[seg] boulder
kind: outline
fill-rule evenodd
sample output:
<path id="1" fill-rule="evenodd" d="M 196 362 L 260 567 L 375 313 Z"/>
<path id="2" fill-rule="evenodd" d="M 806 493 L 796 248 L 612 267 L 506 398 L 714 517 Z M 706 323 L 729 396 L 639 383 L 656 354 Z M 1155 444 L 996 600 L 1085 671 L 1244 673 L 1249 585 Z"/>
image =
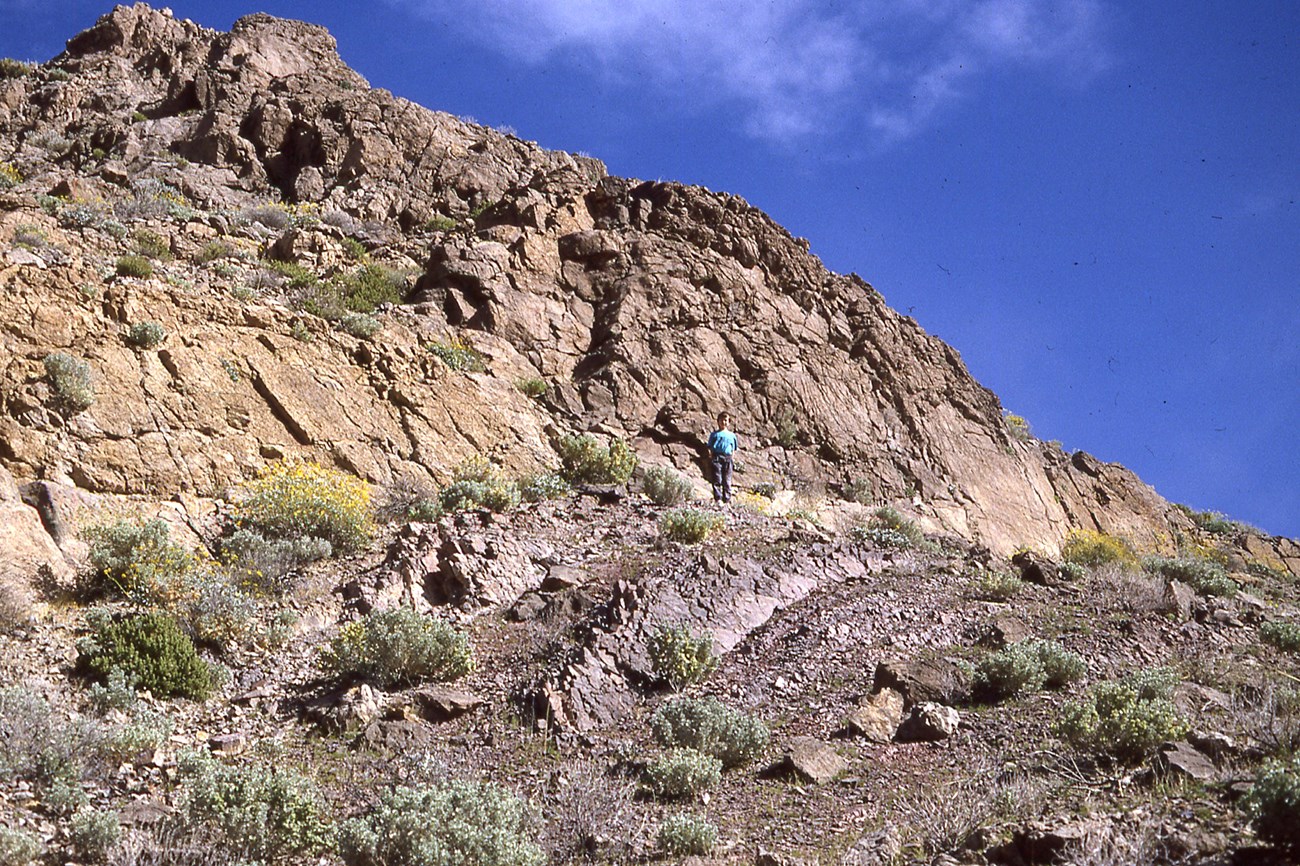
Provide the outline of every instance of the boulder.
<path id="1" fill-rule="evenodd" d="M 845 726 L 849 733 L 875 743 L 887 743 L 892 741 L 903 718 L 904 704 L 903 696 L 897 691 L 891 688 L 885 688 L 860 700 L 857 705 L 846 714 Z"/>
<path id="2" fill-rule="evenodd" d="M 897 739 L 902 742 L 932 742 L 950 738 L 956 731 L 960 723 L 959 713 L 954 708 L 931 702 L 924 702 L 913 707 L 911 713 L 898 730 Z"/>
<path id="3" fill-rule="evenodd" d="M 819 785 L 828 783 L 846 770 L 850 764 L 831 746 L 812 737 L 799 737 L 792 740 L 783 760 L 772 768 L 772 772 L 794 776 L 804 781 Z"/>
<path id="4" fill-rule="evenodd" d="M 969 699 L 971 692 L 971 674 L 952 661 L 941 658 L 915 660 L 889 660 L 878 663 L 874 676 L 873 691 L 891 688 L 901 693 L 907 707 L 926 702 L 957 704 Z"/>
<path id="5" fill-rule="evenodd" d="M 1158 751 L 1155 760 L 1156 769 L 1165 773 L 1202 782 L 1209 782 L 1218 778 L 1219 772 L 1213 761 L 1205 754 L 1185 742 L 1163 744 Z"/>
<path id="6" fill-rule="evenodd" d="M 1018 568 L 1022 580 L 1027 582 L 1045 586 L 1054 585 L 1060 582 L 1060 577 L 1057 565 L 1042 555 L 1030 550 L 1022 550 L 1015 553 L 1011 559 L 1012 564 Z"/>

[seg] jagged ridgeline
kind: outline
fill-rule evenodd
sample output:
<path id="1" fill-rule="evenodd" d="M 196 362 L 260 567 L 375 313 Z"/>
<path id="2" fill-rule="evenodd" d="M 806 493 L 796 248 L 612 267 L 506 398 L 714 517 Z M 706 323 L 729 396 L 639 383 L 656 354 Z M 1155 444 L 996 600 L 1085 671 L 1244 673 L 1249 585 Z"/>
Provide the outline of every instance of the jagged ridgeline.
<path id="1" fill-rule="evenodd" d="M 928 528 L 951 531 L 1005 553 L 1025 544 L 1054 553 L 1071 528 L 1099 529 L 1157 549 L 1191 522 L 1125 469 L 1033 439 L 1022 424 L 1008 424 L 996 397 L 970 377 L 957 352 L 890 308 L 867 282 L 829 272 L 800 240 L 735 195 L 609 176 L 599 160 L 553 151 L 373 89 L 338 58 L 333 38 L 321 27 L 252 14 L 223 34 L 139 4 L 115 9 L 48 63 L 0 78 L 1 231 L 10 244 L 0 300 L 6 353 L 0 380 L 0 463 L 19 478 L 61 479 L 95 493 L 211 496 L 282 455 L 303 455 L 346 469 L 378 485 L 430 481 L 491 445 L 506 468 L 523 472 L 554 463 L 557 430 L 598 430 L 626 437 L 642 456 L 696 474 L 704 434 L 717 410 L 729 409 L 745 442 L 741 486 L 850 489 L 876 502 L 907 503 Z M 47 393 L 58 385 L 41 365 L 56 352 L 81 365 L 81 393 Z M 1268 552 L 1300 569 L 1295 547 Z"/>

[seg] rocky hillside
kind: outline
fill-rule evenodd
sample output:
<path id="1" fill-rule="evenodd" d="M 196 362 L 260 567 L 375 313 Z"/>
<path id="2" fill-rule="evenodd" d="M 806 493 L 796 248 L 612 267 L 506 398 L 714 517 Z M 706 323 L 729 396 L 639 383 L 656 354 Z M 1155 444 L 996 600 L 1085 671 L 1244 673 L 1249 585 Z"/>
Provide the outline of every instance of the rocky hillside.
<path id="1" fill-rule="evenodd" d="M 861 278 L 829 273 L 799 240 L 735 195 L 609 176 L 598 160 L 553 151 L 369 88 L 320 27 L 253 14 L 222 34 L 140 4 L 115 9 L 43 66 L 0 61 L 0 785 L 0 865 L 41 862 L 624 863 L 685 854 L 706 818 L 717 840 L 698 849 L 725 863 L 1283 862 L 1286 835 L 1250 819 L 1248 790 L 1299 746 L 1300 544 L 1166 502 L 1125 468 L 1033 439 L 967 371 L 956 352 L 895 311 Z M 736 505 L 724 510 L 669 508 L 701 495 L 705 431 L 725 408 L 742 438 Z M 496 828 L 505 849 L 457 860 L 416 852 L 418 832 L 449 823 L 444 809 Z M 416 814 L 408 851 L 386 819 Z"/>

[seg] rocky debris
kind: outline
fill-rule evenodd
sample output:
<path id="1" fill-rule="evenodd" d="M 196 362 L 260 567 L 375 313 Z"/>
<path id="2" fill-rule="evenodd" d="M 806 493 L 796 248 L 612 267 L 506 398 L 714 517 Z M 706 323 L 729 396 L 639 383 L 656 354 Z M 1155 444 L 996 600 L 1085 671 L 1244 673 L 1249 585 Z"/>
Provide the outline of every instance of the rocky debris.
<path id="1" fill-rule="evenodd" d="M 1167 580 L 1163 589 L 1163 608 L 1176 617 L 1181 623 L 1192 619 L 1203 620 L 1207 613 L 1207 608 L 1205 603 L 1190 586 L 1174 580 Z"/>
<path id="2" fill-rule="evenodd" d="M 484 699 L 473 693 L 462 689 L 440 685 L 430 685 L 405 693 L 400 700 L 399 712 L 405 717 L 414 716 L 433 723 L 449 721 L 475 710 L 484 705 Z"/>
<path id="3" fill-rule="evenodd" d="M 778 611 L 824 586 L 866 576 L 868 569 L 849 549 L 834 544 L 797 551 L 778 551 L 764 560 L 734 555 L 718 559 L 693 555 L 691 559 L 671 562 L 634 582 L 618 581 L 609 600 L 588 617 L 585 641 L 538 690 L 536 706 L 539 718 L 585 730 L 617 720 L 632 708 L 638 687 L 656 680 L 648 651 L 648 641 L 661 624 L 679 624 L 711 634 L 715 651 L 724 655 Z"/>
<path id="4" fill-rule="evenodd" d="M 851 735 L 860 736 L 870 742 L 887 743 L 892 741 L 903 719 L 904 699 L 901 693 L 891 688 L 884 688 L 875 694 L 862 698 L 854 708 L 850 710 L 845 719 L 845 727 Z"/>
<path id="5" fill-rule="evenodd" d="M 1021 579 L 1029 583 L 1047 586 L 1053 585 L 1060 581 L 1060 576 L 1058 568 L 1051 560 L 1031 550 L 1019 550 L 1012 556 L 1011 562 L 1019 571 Z"/>
<path id="6" fill-rule="evenodd" d="M 1220 774 L 1212 759 L 1200 750 L 1185 742 L 1163 744 L 1155 756 L 1155 766 L 1161 772 L 1192 779 L 1199 782 L 1208 782 L 1217 779 Z"/>
<path id="7" fill-rule="evenodd" d="M 934 742 L 950 738 L 957 730 L 960 723 L 960 717 L 957 710 L 941 704 L 930 702 L 923 702 L 913 706 L 909 716 L 904 720 L 897 732 L 897 739 L 902 742 Z"/>
<path id="8" fill-rule="evenodd" d="M 215 735 L 208 739 L 208 747 L 212 751 L 225 756 L 234 756 L 242 753 L 249 748 L 249 738 L 247 734 L 242 732 L 225 734 Z"/>
<path id="9" fill-rule="evenodd" d="M 878 831 L 861 837 L 845 852 L 840 861 L 840 866 L 888 866 L 897 862 L 902 852 L 904 841 L 897 827 L 891 824 Z"/>
<path id="10" fill-rule="evenodd" d="M 426 722 L 415 720 L 402 719 L 398 720 L 379 720 L 371 723 L 352 741 L 351 746 L 354 750 L 364 749 L 385 757 L 396 757 L 406 755 L 415 755 L 428 750 L 437 738 L 433 730 Z"/>
<path id="11" fill-rule="evenodd" d="M 782 760 L 771 768 L 771 773 L 775 775 L 792 775 L 804 781 L 819 785 L 825 784 L 833 780 L 848 769 L 849 764 L 832 746 L 810 737 L 799 737 L 792 740 Z"/>
<path id="12" fill-rule="evenodd" d="M 981 645 L 994 649 L 1001 649 L 1028 639 L 1032 637 L 1033 633 L 1029 626 L 1022 618 L 1010 613 L 998 613 L 980 631 L 977 640 Z"/>
<path id="13" fill-rule="evenodd" d="M 943 658 L 925 658 L 912 660 L 894 659 L 880 662 L 876 667 L 873 686 L 875 692 L 889 687 L 902 694 L 907 708 L 920 703 L 931 702 L 951 705 L 961 703 L 969 699 L 971 692 L 971 677 L 969 672 L 953 661 Z"/>
<path id="14" fill-rule="evenodd" d="M 816 861 L 804 858 L 785 855 L 772 851 L 760 846 L 755 854 L 754 866 L 816 866 Z"/>
<path id="15" fill-rule="evenodd" d="M 1073 852 L 1084 850 L 1089 843 L 1105 832 L 1105 822 L 1100 819 L 1085 819 L 1054 825 L 1035 823 L 1015 830 L 1012 839 L 1007 845 L 990 852 L 990 861 L 1011 866 L 1035 866 L 1061 862 L 1063 858 Z"/>
<path id="16" fill-rule="evenodd" d="M 1240 753 L 1236 740 L 1230 736 L 1218 731 L 1201 732 L 1193 731 L 1188 736 L 1188 741 L 1198 752 L 1209 757 L 1217 765 L 1226 759 Z"/>
<path id="17" fill-rule="evenodd" d="M 327 730 L 337 732 L 350 732 L 365 728 L 380 717 L 387 704 L 387 696 L 364 683 L 352 687 L 340 693 L 328 693 L 308 703 L 304 709 L 306 717 L 315 721 Z"/>

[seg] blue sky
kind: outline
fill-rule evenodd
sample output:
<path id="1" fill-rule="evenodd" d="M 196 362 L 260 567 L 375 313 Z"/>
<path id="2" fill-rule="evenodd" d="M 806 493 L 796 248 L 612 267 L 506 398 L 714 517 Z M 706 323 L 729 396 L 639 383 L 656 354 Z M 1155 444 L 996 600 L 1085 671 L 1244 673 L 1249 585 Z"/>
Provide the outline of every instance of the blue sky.
<path id="1" fill-rule="evenodd" d="M 861 273 L 897 308 L 958 349 L 974 374 L 1043 437 L 1128 465 L 1167 498 L 1300 538 L 1300 4 L 1292 1 L 1169 4 L 1107 0 L 782 0 L 385 0 L 381 2 L 181 2 L 170 4 L 177 14 L 223 30 L 242 14 L 260 11 L 322 23 L 336 35 L 343 58 L 373 83 L 417 102 L 512 130 L 545 146 L 589 153 L 623 176 L 686 181 L 741 195 L 810 242 L 829 268 Z M 0 0 L 0 55 L 45 60 L 110 6 L 83 0 Z"/>

